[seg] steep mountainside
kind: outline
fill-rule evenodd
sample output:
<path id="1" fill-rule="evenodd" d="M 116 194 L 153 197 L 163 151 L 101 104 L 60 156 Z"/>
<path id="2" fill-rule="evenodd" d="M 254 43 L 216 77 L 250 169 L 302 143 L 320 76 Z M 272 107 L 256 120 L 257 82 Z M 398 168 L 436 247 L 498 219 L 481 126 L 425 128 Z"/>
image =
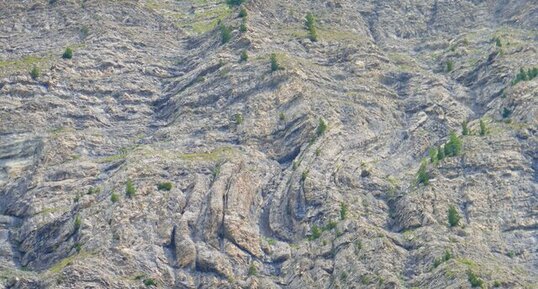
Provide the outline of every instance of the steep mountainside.
<path id="1" fill-rule="evenodd" d="M 0 5 L 0 287 L 15 288 L 538 288 L 538 2 L 530 0 L 385 0 L 303 0 L 289 1 L 267 0 L 232 1 L 218 0 L 1 0 Z"/>

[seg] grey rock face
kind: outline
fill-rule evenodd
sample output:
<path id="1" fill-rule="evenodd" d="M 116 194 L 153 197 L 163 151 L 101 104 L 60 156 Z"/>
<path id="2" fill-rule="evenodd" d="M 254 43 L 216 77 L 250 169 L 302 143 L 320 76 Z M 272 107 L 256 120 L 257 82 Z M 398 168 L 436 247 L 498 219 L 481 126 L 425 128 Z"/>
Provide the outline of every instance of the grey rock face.
<path id="1" fill-rule="evenodd" d="M 538 77 L 514 82 L 520 70 L 538 67 L 538 5 L 533 1 L 295 1 L 247 1 L 243 6 L 249 13 L 245 21 L 238 17 L 239 7 L 231 7 L 222 1 L 104 1 L 92 0 L 24 1 L 0 1 L 0 275 L 0 288 L 343 288 L 534 288 L 538 283 L 537 166 Z M 453 130 L 462 141 L 461 153 L 431 163 L 428 150 L 446 145 Z M 307 11 L 315 15 L 318 40 L 312 42 L 304 23 Z M 424 161 L 430 183 L 417 185 L 417 173 Z M 220 24 L 231 28 L 231 39 L 223 44 Z M 271 71 L 270 56 L 274 53 L 281 69 Z M 458 214 L 457 224 L 449 224 L 449 207 Z M 67 46 L 73 49 L 73 59 L 61 58 Z M 469 135 L 461 134 L 461 123 L 468 120 Z M 36 78 L 29 75 L 34 66 L 41 72 Z M 248 52 L 248 61 L 239 61 L 242 51 Z M 480 134 L 481 119 L 488 133 Z"/>

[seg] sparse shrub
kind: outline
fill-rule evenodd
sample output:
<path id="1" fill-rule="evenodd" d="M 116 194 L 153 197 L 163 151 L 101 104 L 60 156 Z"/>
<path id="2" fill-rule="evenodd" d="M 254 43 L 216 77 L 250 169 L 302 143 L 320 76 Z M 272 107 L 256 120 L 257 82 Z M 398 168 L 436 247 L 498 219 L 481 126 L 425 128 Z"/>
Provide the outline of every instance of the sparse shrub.
<path id="1" fill-rule="evenodd" d="M 335 221 L 329 221 L 325 226 L 323 229 L 323 231 L 330 231 L 336 228 L 337 224 Z"/>
<path id="2" fill-rule="evenodd" d="M 342 282 L 346 282 L 348 277 L 348 276 L 347 272 L 343 271 L 342 273 L 341 271 L 340 278 L 340 279 Z"/>
<path id="3" fill-rule="evenodd" d="M 448 143 L 444 145 L 444 151 L 445 157 L 450 157 L 451 155 L 449 150 L 449 146 Z"/>
<path id="4" fill-rule="evenodd" d="M 252 263 L 249 268 L 248 271 L 248 276 L 256 276 L 257 274 L 257 268 L 254 263 Z"/>
<path id="5" fill-rule="evenodd" d="M 173 186 L 171 182 L 160 182 L 162 183 L 158 183 L 157 188 L 158 186 L 158 190 L 170 191 L 171 190 Z"/>
<path id="6" fill-rule="evenodd" d="M 445 250 L 443 257 L 443 260 L 446 261 L 450 260 L 453 257 L 451 252 L 449 250 Z"/>
<path id="7" fill-rule="evenodd" d="M 30 72 L 30 74 L 32 78 L 32 79 L 36 80 L 40 75 L 40 71 L 38 67 L 34 66 Z"/>
<path id="8" fill-rule="evenodd" d="M 522 81 L 532 80 L 534 78 L 538 76 L 538 67 L 534 67 L 536 68 L 529 68 L 526 72 L 524 68 L 520 68 L 520 70 L 518 74 L 516 74 L 516 76 L 514 80 L 512 80 L 511 84 L 514 85 Z"/>
<path id="9" fill-rule="evenodd" d="M 453 70 L 454 66 L 454 65 L 453 61 L 449 60 L 446 63 L 446 72 L 451 72 Z"/>
<path id="10" fill-rule="evenodd" d="M 238 113 L 234 115 L 234 120 L 236 124 L 237 125 L 241 125 L 243 123 L 244 119 L 242 114 L 240 113 Z"/>
<path id="11" fill-rule="evenodd" d="M 240 29 L 239 29 L 241 33 L 247 32 L 248 29 L 247 24 L 247 18 L 243 18 L 242 23 L 241 21 Z"/>
<path id="12" fill-rule="evenodd" d="M 279 115 L 279 120 L 281 121 L 285 121 L 286 119 L 284 112 L 280 112 Z"/>
<path id="13" fill-rule="evenodd" d="M 315 28 L 309 31 L 309 39 L 314 42 L 317 42 L 318 40 L 318 36 L 317 31 Z"/>
<path id="14" fill-rule="evenodd" d="M 427 171 L 426 162 L 422 162 L 418 172 L 417 175 L 417 184 L 421 184 L 428 185 L 430 177 L 428 172 Z"/>
<path id="15" fill-rule="evenodd" d="M 321 231 L 319 227 L 317 225 L 313 225 L 311 228 L 311 234 L 309 238 L 310 240 L 314 240 L 318 239 L 321 235 Z"/>
<path id="16" fill-rule="evenodd" d="M 538 67 L 531 68 L 529 68 L 527 72 L 527 76 L 529 79 L 530 80 L 536 78 L 534 77 L 538 77 Z"/>
<path id="17" fill-rule="evenodd" d="M 360 280 L 361 284 L 366 285 L 371 284 L 372 280 L 372 278 L 368 275 L 364 275 L 362 276 L 361 276 Z"/>
<path id="18" fill-rule="evenodd" d="M 245 7 L 241 7 L 239 14 L 239 17 L 244 18 L 248 16 L 248 12 Z"/>
<path id="19" fill-rule="evenodd" d="M 155 286 L 157 285 L 156 281 L 152 278 L 148 278 L 144 280 L 143 283 L 144 285 L 149 287 L 150 286 Z"/>
<path id="20" fill-rule="evenodd" d="M 443 146 L 439 146 L 438 150 L 437 159 L 440 161 L 444 159 L 445 157 L 444 148 Z"/>
<path id="21" fill-rule="evenodd" d="M 101 190 L 100 187 L 90 187 L 88 190 L 87 194 L 89 195 L 98 194 L 102 191 Z"/>
<path id="22" fill-rule="evenodd" d="M 445 251 L 442 257 L 440 258 L 436 258 L 434 261 L 434 268 L 438 267 L 440 264 L 449 260 L 452 258 L 452 254 L 449 250 L 445 250 Z"/>
<path id="23" fill-rule="evenodd" d="M 501 287 L 502 286 L 501 282 L 496 280 L 496 281 L 493 282 L 493 286 L 494 288 Z"/>
<path id="24" fill-rule="evenodd" d="M 115 193 L 112 193 L 110 199 L 112 202 L 113 203 L 117 203 L 119 200 L 119 195 Z"/>
<path id="25" fill-rule="evenodd" d="M 512 112 L 513 111 L 509 109 L 505 107 L 504 106 L 502 113 L 502 117 L 505 118 L 509 118 L 511 116 Z"/>
<path id="26" fill-rule="evenodd" d="M 135 187 L 131 179 L 128 179 L 126 185 L 126 189 L 125 191 L 127 196 L 131 198 L 135 196 L 136 191 Z"/>
<path id="27" fill-rule="evenodd" d="M 354 243 L 354 250 L 356 255 L 358 255 L 362 249 L 362 241 L 360 240 L 356 240 Z"/>
<path id="28" fill-rule="evenodd" d="M 221 165 L 222 167 L 221 163 L 217 163 L 213 169 L 212 171 L 212 175 L 213 179 L 215 179 L 220 175 L 221 169 Z"/>
<path id="29" fill-rule="evenodd" d="M 80 216 L 81 215 L 76 215 L 75 219 L 74 226 L 75 231 L 78 231 L 80 228 L 82 224 L 82 220 Z"/>
<path id="30" fill-rule="evenodd" d="M 232 36 L 232 30 L 231 28 L 226 26 L 222 24 L 220 25 L 221 37 L 221 43 L 224 44 L 230 41 L 230 40 Z"/>
<path id="31" fill-rule="evenodd" d="M 502 47 L 502 43 L 500 38 L 499 37 L 495 37 L 494 40 L 496 44 L 497 47 Z"/>
<path id="32" fill-rule="evenodd" d="M 241 62 L 245 62 L 248 61 L 248 54 L 246 50 L 243 50 L 240 56 L 240 60 Z"/>
<path id="33" fill-rule="evenodd" d="M 449 141 L 445 146 L 444 151 L 445 149 L 445 155 L 449 157 L 452 156 L 456 156 L 461 152 L 462 142 L 460 138 L 454 133 L 456 132 L 451 132 L 450 134 Z"/>
<path id="34" fill-rule="evenodd" d="M 305 18 L 305 24 L 307 29 L 310 29 L 315 26 L 315 19 L 312 13 L 308 12 Z"/>
<path id="35" fill-rule="evenodd" d="M 279 65 L 277 57 L 275 53 L 272 53 L 270 57 L 271 67 L 271 71 L 273 71 L 273 72 L 281 69 L 280 64 Z"/>
<path id="36" fill-rule="evenodd" d="M 82 244 L 81 244 L 77 242 L 77 243 L 74 244 L 74 247 L 77 253 L 79 253 L 82 249 Z"/>
<path id="37" fill-rule="evenodd" d="M 466 136 L 470 134 L 470 132 L 468 128 L 468 121 L 463 121 L 462 124 L 462 135 Z"/>
<path id="38" fill-rule="evenodd" d="M 316 134 L 318 137 L 322 135 L 326 132 L 327 128 L 327 124 L 320 116 L 318 126 L 316 132 Z"/>
<path id="39" fill-rule="evenodd" d="M 69 47 L 67 47 L 64 52 L 62 56 L 62 58 L 67 59 L 72 59 L 73 54 L 73 50 Z"/>
<path id="40" fill-rule="evenodd" d="M 468 271 L 468 279 L 472 287 L 482 287 L 484 283 L 482 279 L 477 276 L 474 272 L 470 271 Z"/>
<path id="41" fill-rule="evenodd" d="M 230 6 L 239 6 L 245 2 L 247 1 L 245 0 L 227 0 L 226 3 Z"/>
<path id="42" fill-rule="evenodd" d="M 458 225 L 461 218 L 455 207 L 451 205 L 448 210 L 448 222 L 450 227 L 454 227 Z"/>
<path id="43" fill-rule="evenodd" d="M 480 132 L 478 133 L 482 136 L 485 136 L 488 132 L 488 130 L 485 123 L 481 118 L 480 120 L 480 124 L 479 122 L 480 128 Z"/>
<path id="44" fill-rule="evenodd" d="M 515 79 L 513 80 L 512 84 L 514 85 L 521 81 L 523 81 L 527 80 L 527 75 L 524 69 L 522 68 L 520 68 L 520 70 L 518 74 L 517 74 Z"/>
<path id="45" fill-rule="evenodd" d="M 321 152 L 321 149 L 319 148 L 317 148 L 315 152 L 316 157 L 317 156 L 320 156 Z"/>
<path id="46" fill-rule="evenodd" d="M 381 288 L 383 288 L 384 280 L 384 278 L 380 276 L 379 275 L 378 283 Z"/>
<path id="47" fill-rule="evenodd" d="M 442 263 L 442 260 L 439 258 L 435 258 L 433 263 L 433 267 L 436 268 Z"/>
<path id="48" fill-rule="evenodd" d="M 316 41 L 318 40 L 317 31 L 315 25 L 315 18 L 312 13 L 308 13 L 305 18 L 305 24 L 307 29 L 309 33 L 309 37 L 311 41 Z"/>
<path id="49" fill-rule="evenodd" d="M 342 202 L 340 204 L 340 218 L 341 220 L 345 220 L 348 212 L 348 207 L 346 203 Z"/>
<path id="50" fill-rule="evenodd" d="M 304 172 L 303 170 L 301 177 L 301 181 L 302 181 L 304 182 L 308 176 L 309 172 L 309 170 L 305 170 Z"/>
<path id="51" fill-rule="evenodd" d="M 436 163 L 437 161 L 437 157 L 438 151 L 436 147 L 431 147 L 433 148 L 430 148 L 429 152 L 430 162 L 432 163 Z"/>
<path id="52" fill-rule="evenodd" d="M 82 26 L 79 31 L 79 34 L 81 39 L 85 39 L 89 34 L 89 28 L 86 26 Z"/>

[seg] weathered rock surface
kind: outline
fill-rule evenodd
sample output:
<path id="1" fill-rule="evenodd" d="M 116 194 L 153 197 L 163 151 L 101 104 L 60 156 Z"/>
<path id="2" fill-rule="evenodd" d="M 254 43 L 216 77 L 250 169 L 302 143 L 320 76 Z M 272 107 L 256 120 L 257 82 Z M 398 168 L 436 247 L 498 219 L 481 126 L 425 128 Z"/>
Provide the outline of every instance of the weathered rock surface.
<path id="1" fill-rule="evenodd" d="M 153 0 L 122 1 L 78 0 L 34 1 L 3 0 L 0 5 L 0 287 L 11 288 L 297 288 L 470 288 L 473 274 L 488 288 L 535 288 L 538 283 L 538 160 L 538 78 L 512 83 L 520 69 L 538 68 L 538 4 L 529 0 L 508 1 L 373 1 L 305 1 L 249 0 L 244 6 L 248 12 L 246 33 L 240 31 L 239 9 L 219 0 L 199 1 Z M 462 153 L 427 166 L 431 183 L 416 185 L 416 174 L 429 149 L 446 143 L 451 130 L 461 135 L 461 123 L 468 119 L 471 135 L 462 136 Z M 318 41 L 310 40 L 303 20 L 308 10 L 316 16 Z M 458 226 L 449 227 L 446 211 L 452 205 L 461 217 Z M 232 28 L 232 39 L 223 45 L 218 22 Z M 271 72 L 270 54 L 275 53 L 282 70 Z M 61 58 L 66 47 L 74 48 L 73 59 Z M 481 118 L 486 123 L 488 134 L 479 135 Z M 29 73 L 34 66 L 42 72 L 34 80 Z M 133 183 L 135 194 L 127 195 L 128 180 Z M 239 62 L 242 51 L 248 51 L 249 61 Z M 166 182 L 173 184 L 170 190 L 158 186 Z"/>

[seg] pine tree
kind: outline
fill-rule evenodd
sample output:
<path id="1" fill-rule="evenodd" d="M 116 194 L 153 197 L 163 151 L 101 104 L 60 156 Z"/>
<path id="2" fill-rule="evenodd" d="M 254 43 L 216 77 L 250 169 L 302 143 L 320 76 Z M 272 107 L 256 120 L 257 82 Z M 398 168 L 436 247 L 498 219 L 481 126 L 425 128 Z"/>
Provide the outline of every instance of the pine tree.
<path id="1" fill-rule="evenodd" d="M 429 155 L 431 163 L 436 163 L 437 161 L 437 157 L 438 151 L 436 147 L 431 147 L 429 151 Z"/>
<path id="2" fill-rule="evenodd" d="M 480 120 L 480 134 L 481 136 L 485 136 L 487 133 L 488 132 L 487 129 L 485 122 L 481 119 Z"/>
<path id="3" fill-rule="evenodd" d="M 270 57 L 271 67 L 271 71 L 273 71 L 273 72 L 278 70 L 281 69 L 277 59 L 277 57 L 275 53 L 272 53 Z"/>
<path id="4" fill-rule="evenodd" d="M 133 180 L 128 179 L 126 185 L 126 192 L 127 196 L 131 198 L 135 195 L 136 191 L 136 190 L 132 181 Z"/>
<path id="5" fill-rule="evenodd" d="M 248 61 L 248 54 L 246 50 L 243 50 L 241 54 L 240 59 L 241 62 L 245 62 Z"/>
<path id="6" fill-rule="evenodd" d="M 305 24 L 307 28 L 307 29 L 311 29 L 315 24 L 315 19 L 312 13 L 307 13 L 306 17 L 305 18 Z"/>
<path id="7" fill-rule="evenodd" d="M 466 136 L 470 134 L 470 132 L 467 125 L 468 125 L 468 121 L 463 121 L 462 126 L 462 135 Z"/>
<path id="8" fill-rule="evenodd" d="M 418 172 L 417 175 L 417 184 L 421 184 L 421 183 L 428 186 L 430 177 L 427 171 L 426 162 L 422 162 Z"/>
<path id="9" fill-rule="evenodd" d="M 502 43 L 500 38 L 496 37 L 495 40 L 497 48 L 498 47 L 502 47 Z"/>
<path id="10" fill-rule="evenodd" d="M 453 69 L 454 64 L 453 61 L 450 60 L 446 62 L 446 70 L 447 72 L 451 72 Z"/>
<path id="11" fill-rule="evenodd" d="M 72 59 L 73 54 L 73 50 L 71 48 L 67 47 L 65 50 L 63 56 L 62 54 L 62 58 L 67 59 Z"/>
<path id="12" fill-rule="evenodd" d="M 312 240 L 318 239 L 321 235 L 321 231 L 319 227 L 317 225 L 313 225 L 311 228 L 311 235 L 309 239 Z"/>
<path id="13" fill-rule="evenodd" d="M 444 151 L 444 147 L 442 146 L 440 146 L 438 150 L 437 159 L 440 161 L 444 159 L 445 155 Z"/>
<path id="14" fill-rule="evenodd" d="M 112 193 L 110 198 L 113 203 L 115 203 L 119 201 L 119 195 L 115 193 Z"/>
<path id="15" fill-rule="evenodd" d="M 348 206 L 345 203 L 341 202 L 340 205 L 340 218 L 341 220 L 345 220 L 347 215 L 348 210 Z"/>
<path id="16" fill-rule="evenodd" d="M 450 135 L 449 141 L 445 146 L 444 152 L 447 157 L 453 156 L 457 156 L 461 151 L 462 142 L 459 138 L 455 133 L 456 132 L 451 132 Z"/>
<path id="17" fill-rule="evenodd" d="M 40 75 L 40 69 L 35 66 L 34 66 L 31 71 L 30 74 L 32 78 L 32 79 L 36 80 Z"/>
<path id="18" fill-rule="evenodd" d="M 247 17 L 248 13 L 245 7 L 243 7 L 240 9 L 239 16 L 239 17 L 243 18 Z"/>
<path id="19" fill-rule="evenodd" d="M 241 21 L 240 29 L 239 29 L 241 33 L 247 32 L 248 28 L 247 27 L 247 18 L 245 18 L 247 17 L 243 18 L 242 23 Z"/>
<path id="20" fill-rule="evenodd" d="M 324 134 L 327 129 L 327 125 L 325 121 L 320 117 L 319 119 L 319 123 L 317 128 L 316 133 L 318 137 Z"/>
<path id="21" fill-rule="evenodd" d="M 224 44 L 230 41 L 230 40 L 232 36 L 232 29 L 228 27 L 224 26 L 226 25 L 222 25 L 220 26 L 221 34 L 221 43 Z"/>
<path id="22" fill-rule="evenodd" d="M 451 205 L 448 210 L 448 220 L 450 227 L 453 227 L 458 225 L 461 218 L 457 211 L 455 207 Z"/>
<path id="23" fill-rule="evenodd" d="M 513 112 L 509 109 L 505 107 L 504 106 L 502 113 L 502 117 L 505 118 L 509 118 L 512 113 Z"/>
<path id="24" fill-rule="evenodd" d="M 309 32 L 309 37 L 311 40 L 312 41 L 316 41 L 318 40 L 317 31 L 315 25 L 315 18 L 312 13 L 308 13 L 305 18 L 305 23 L 306 27 Z"/>

